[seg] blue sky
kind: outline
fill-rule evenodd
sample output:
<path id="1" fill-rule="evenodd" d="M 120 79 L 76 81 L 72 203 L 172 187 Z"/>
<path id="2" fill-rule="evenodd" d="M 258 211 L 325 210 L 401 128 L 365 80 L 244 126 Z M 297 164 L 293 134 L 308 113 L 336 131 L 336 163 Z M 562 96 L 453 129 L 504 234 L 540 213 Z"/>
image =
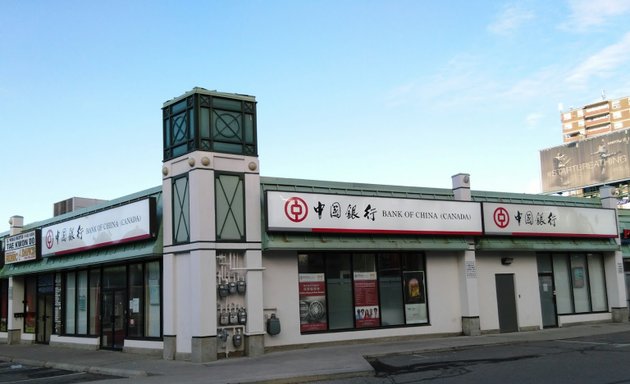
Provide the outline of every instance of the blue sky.
<path id="1" fill-rule="evenodd" d="M 451 175 L 470 172 L 473 190 L 540 193 L 539 150 L 563 144 L 558 106 L 578 107 L 605 96 L 616 98 L 630 95 L 630 0 L 520 1 L 372 1 L 368 0 L 256 1 L 24 1 L 4 0 L 0 5 L 0 116 L 2 180 L 0 191 L 0 232 L 8 229 L 8 217 L 18 214 L 28 223 L 52 217 L 53 203 L 73 196 L 113 199 L 161 184 L 162 141 L 161 104 L 196 87 L 254 95 L 258 102 L 258 131 L 261 174 L 267 176 L 445 188 L 451 187 Z"/>

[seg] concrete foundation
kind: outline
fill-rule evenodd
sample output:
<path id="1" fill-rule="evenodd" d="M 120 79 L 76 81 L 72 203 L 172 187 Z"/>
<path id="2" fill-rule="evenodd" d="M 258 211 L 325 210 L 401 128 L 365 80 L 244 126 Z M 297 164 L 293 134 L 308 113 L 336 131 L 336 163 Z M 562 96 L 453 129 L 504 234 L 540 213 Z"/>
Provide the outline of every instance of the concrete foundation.
<path id="1" fill-rule="evenodd" d="M 164 335 L 163 338 L 163 359 L 168 360 L 175 360 L 176 356 L 176 336 L 170 336 Z"/>
<path id="2" fill-rule="evenodd" d="M 612 317 L 612 321 L 616 323 L 619 323 L 628 322 L 629 318 L 629 308 L 627 307 L 621 307 L 617 308 L 611 308 Z"/>
<path id="3" fill-rule="evenodd" d="M 217 360 L 217 344 L 215 336 L 207 336 L 205 337 L 192 337 L 192 346 L 191 361 L 198 363 L 203 363 Z"/>
<path id="4" fill-rule="evenodd" d="M 480 321 L 479 317 L 462 317 L 462 333 L 467 336 L 477 336 L 481 335 L 480 326 Z"/>
<path id="5" fill-rule="evenodd" d="M 21 342 L 21 330 L 19 329 L 16 329 L 12 330 L 8 330 L 7 335 L 7 344 L 11 345 L 14 344 L 20 344 Z"/>
<path id="6" fill-rule="evenodd" d="M 245 352 L 247 356 L 251 357 L 260 356 L 264 354 L 264 335 L 250 335 L 245 337 Z"/>

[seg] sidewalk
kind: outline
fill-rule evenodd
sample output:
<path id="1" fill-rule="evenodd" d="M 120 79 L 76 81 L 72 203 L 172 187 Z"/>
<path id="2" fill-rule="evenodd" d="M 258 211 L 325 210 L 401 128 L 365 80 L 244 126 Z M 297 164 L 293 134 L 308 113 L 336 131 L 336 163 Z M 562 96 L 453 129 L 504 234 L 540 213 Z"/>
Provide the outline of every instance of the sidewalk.
<path id="1" fill-rule="evenodd" d="M 292 383 L 348 377 L 371 376 L 375 372 L 363 356 L 370 356 L 438 350 L 447 350 L 475 346 L 495 344 L 505 344 L 564 339 L 621 332 L 630 332 L 630 323 L 597 323 L 536 331 L 476 336 L 464 336 L 433 338 L 416 338 L 407 341 L 363 343 L 359 344 L 316 347 L 268 353 L 262 356 L 225 359 L 210 363 L 197 363 L 163 360 L 159 358 L 135 354 L 101 350 L 92 351 L 35 344 L 29 345 L 0 345 L 0 360 L 30 365 L 51 367 L 76 371 L 85 371 L 127 377 L 123 379 L 97 381 L 100 384 L 147 383 L 154 384 L 184 382 L 188 384 L 203 383 Z"/>

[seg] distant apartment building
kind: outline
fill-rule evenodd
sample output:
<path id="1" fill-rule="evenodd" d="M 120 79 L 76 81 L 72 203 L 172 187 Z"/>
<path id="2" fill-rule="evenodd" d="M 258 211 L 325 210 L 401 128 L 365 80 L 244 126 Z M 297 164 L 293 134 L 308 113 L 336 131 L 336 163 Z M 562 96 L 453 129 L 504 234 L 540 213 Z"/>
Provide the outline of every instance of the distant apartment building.
<path id="1" fill-rule="evenodd" d="M 567 111 L 561 112 L 561 117 L 563 137 L 564 143 L 569 143 L 606 134 L 617 131 L 630 128 L 630 97 L 624 97 L 613 100 L 603 100 L 588 104 L 579 108 L 572 108 Z"/>

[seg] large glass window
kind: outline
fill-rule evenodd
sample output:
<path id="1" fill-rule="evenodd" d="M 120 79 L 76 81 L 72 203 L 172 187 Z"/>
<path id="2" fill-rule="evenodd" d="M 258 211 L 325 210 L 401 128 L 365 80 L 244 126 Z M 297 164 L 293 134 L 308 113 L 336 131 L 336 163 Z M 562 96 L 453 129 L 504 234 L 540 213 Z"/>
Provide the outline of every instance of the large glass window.
<path id="1" fill-rule="evenodd" d="M 541 271 L 545 266 L 541 264 L 541 260 L 551 257 L 552 262 L 556 304 L 558 314 L 586 313 L 604 311 L 608 310 L 605 281 L 603 257 L 601 254 L 594 254 L 575 253 L 571 254 L 547 254 L 539 255 L 539 273 L 548 271 Z"/>
<path id="2" fill-rule="evenodd" d="M 81 271 L 77 273 L 77 294 L 78 292 L 77 301 L 77 334 L 84 335 L 88 333 L 88 271 Z"/>
<path id="3" fill-rule="evenodd" d="M 100 300 L 99 296 L 100 292 L 100 270 L 90 270 L 89 289 L 89 334 L 96 335 L 100 333 L 100 323 L 99 319 L 100 315 Z"/>
<path id="4" fill-rule="evenodd" d="M 145 303 L 145 337 L 161 337 L 161 292 L 160 288 L 161 284 L 160 275 L 161 277 L 160 265 L 159 261 L 156 261 L 145 264 L 145 286 L 146 284 L 145 294 L 146 298 Z"/>
<path id="5" fill-rule="evenodd" d="M 317 331 L 384 327 L 428 323 L 428 318 L 424 258 L 424 254 L 385 252 L 381 253 L 321 253 L 299 254 L 298 260 L 301 332 L 305 333 Z"/>
<path id="6" fill-rule="evenodd" d="M 37 284 L 37 280 L 36 276 L 30 276 L 25 279 L 24 319 L 24 333 L 35 333 L 36 325 L 36 302 Z"/>
<path id="7" fill-rule="evenodd" d="M 353 313 L 347 309 L 352 307 L 353 298 L 352 291 L 351 259 L 349 254 L 341 254 L 336 257 L 327 258 L 326 269 L 326 292 L 328 292 L 328 303 L 329 329 L 343 329 L 352 328 L 354 325 Z"/>
<path id="8" fill-rule="evenodd" d="M 70 334 L 74 334 L 76 331 L 75 324 L 76 326 L 76 314 L 75 310 L 76 298 L 76 272 L 69 272 L 66 274 L 65 285 L 65 333 Z"/>
<path id="9" fill-rule="evenodd" d="M 144 334 L 144 321 L 143 317 L 144 311 L 144 283 L 143 264 L 134 264 L 129 266 L 129 306 L 128 311 L 129 315 L 128 328 L 128 335 L 131 337 L 142 337 Z"/>

